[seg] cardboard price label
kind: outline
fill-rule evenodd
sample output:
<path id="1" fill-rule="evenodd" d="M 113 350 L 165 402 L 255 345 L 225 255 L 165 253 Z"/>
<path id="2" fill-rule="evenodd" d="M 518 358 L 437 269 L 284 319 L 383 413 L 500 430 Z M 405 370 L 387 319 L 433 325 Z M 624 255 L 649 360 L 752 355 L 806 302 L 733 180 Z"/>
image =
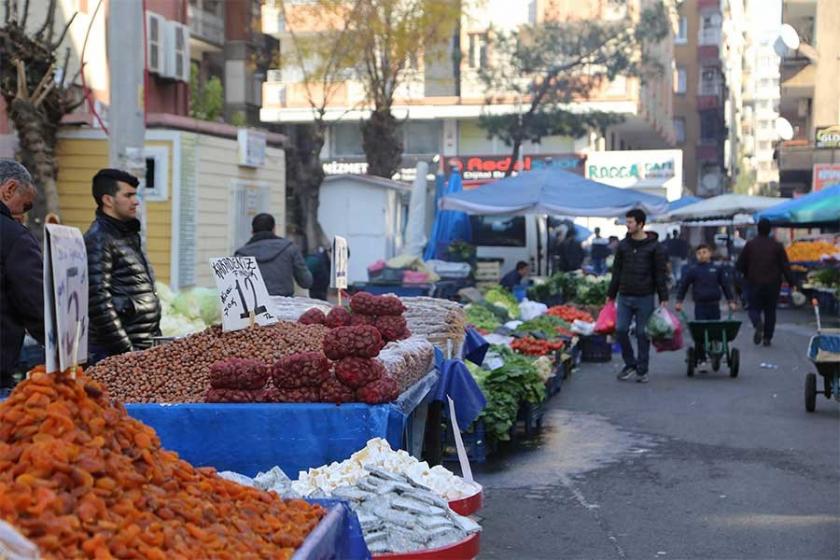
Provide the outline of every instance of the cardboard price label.
<path id="1" fill-rule="evenodd" d="M 46 353 L 47 372 L 65 371 L 72 366 L 86 362 L 88 341 L 88 277 L 86 248 L 81 232 L 76 228 L 47 223 L 45 227 L 44 252 L 44 286 Z"/>
<path id="2" fill-rule="evenodd" d="M 266 326 L 279 321 L 271 311 L 271 300 L 255 258 L 251 257 L 223 257 L 209 259 L 221 301 L 223 331 L 241 330 L 255 323 Z"/>
<path id="3" fill-rule="evenodd" d="M 333 283 L 333 287 L 340 290 L 348 288 L 348 277 L 349 257 L 347 239 L 336 235 L 333 242 L 332 275 Z"/>

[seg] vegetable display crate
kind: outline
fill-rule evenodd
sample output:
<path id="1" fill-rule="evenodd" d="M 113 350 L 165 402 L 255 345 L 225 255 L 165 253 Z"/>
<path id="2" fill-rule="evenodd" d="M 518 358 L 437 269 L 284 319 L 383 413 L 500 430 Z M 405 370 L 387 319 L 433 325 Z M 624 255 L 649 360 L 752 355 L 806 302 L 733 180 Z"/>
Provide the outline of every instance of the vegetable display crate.
<path id="1" fill-rule="evenodd" d="M 565 373 L 562 362 L 555 370 L 554 373 L 546 382 L 546 388 L 547 396 L 551 397 L 557 394 L 561 391 Z"/>
<path id="2" fill-rule="evenodd" d="M 464 560 L 477 558 L 480 550 L 480 533 L 475 533 L 460 541 L 447 546 L 408 553 L 390 553 L 373 555 L 372 559 L 393 560 Z"/>
<path id="3" fill-rule="evenodd" d="M 492 454 L 495 450 L 490 448 L 489 443 L 486 438 L 486 430 L 483 420 L 477 420 L 472 425 L 470 431 L 462 431 L 461 436 L 468 458 L 471 463 L 482 464 L 486 462 L 488 456 Z M 457 463 L 458 459 L 454 437 L 451 425 L 447 420 L 442 423 L 443 437 L 443 447 L 442 462 Z"/>
<path id="4" fill-rule="evenodd" d="M 580 342 L 581 350 L 581 358 L 583 362 L 609 362 L 612 358 L 612 347 L 605 335 L 592 335 L 582 337 Z"/>
<path id="5" fill-rule="evenodd" d="M 541 429 L 545 412 L 545 400 L 541 403 L 537 404 L 526 402 L 521 403 L 518 413 L 518 421 L 523 422 L 525 436 L 528 438 L 535 436 Z"/>
<path id="6" fill-rule="evenodd" d="M 819 305 L 821 313 L 828 315 L 834 315 L 838 314 L 838 309 L 840 305 L 836 296 L 834 290 L 821 289 L 817 288 L 812 292 Z"/>

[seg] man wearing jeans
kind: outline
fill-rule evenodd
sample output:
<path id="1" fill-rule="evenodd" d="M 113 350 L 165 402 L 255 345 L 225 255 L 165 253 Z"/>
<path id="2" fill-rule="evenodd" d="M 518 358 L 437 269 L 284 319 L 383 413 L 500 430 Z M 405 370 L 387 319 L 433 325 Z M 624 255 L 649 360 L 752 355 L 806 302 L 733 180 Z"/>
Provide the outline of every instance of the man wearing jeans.
<path id="1" fill-rule="evenodd" d="M 667 269 L 668 255 L 655 232 L 645 232 L 646 215 L 641 209 L 633 209 L 626 214 L 627 237 L 620 242 L 615 255 L 610 286 L 608 293 L 608 301 L 616 299 L 617 313 L 616 336 L 621 347 L 624 366 L 617 379 L 624 381 L 635 375 L 637 382 L 648 383 L 649 350 L 650 344 L 644 329 L 655 307 L 654 296 L 658 294 L 660 306 L 668 306 Z M 630 325 L 635 318 L 638 358 L 634 353 L 629 334 Z"/>

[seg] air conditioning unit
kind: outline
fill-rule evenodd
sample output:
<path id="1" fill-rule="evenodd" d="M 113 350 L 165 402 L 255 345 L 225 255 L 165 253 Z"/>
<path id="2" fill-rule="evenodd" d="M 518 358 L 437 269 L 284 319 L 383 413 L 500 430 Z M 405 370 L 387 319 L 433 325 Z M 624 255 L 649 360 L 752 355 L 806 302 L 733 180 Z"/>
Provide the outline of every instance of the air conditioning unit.
<path id="1" fill-rule="evenodd" d="M 161 75 L 165 75 L 165 48 L 167 23 L 165 19 L 158 14 L 146 11 L 146 49 L 147 71 Z"/>
<path id="2" fill-rule="evenodd" d="M 270 83 L 283 82 L 283 71 L 279 69 L 269 69 L 267 72 L 267 79 L 266 81 Z"/>
<path id="3" fill-rule="evenodd" d="M 187 26 L 178 22 L 167 21 L 167 40 L 165 46 L 165 58 L 166 76 L 179 81 L 189 82 L 190 78 L 190 53 L 189 46 L 190 32 Z"/>

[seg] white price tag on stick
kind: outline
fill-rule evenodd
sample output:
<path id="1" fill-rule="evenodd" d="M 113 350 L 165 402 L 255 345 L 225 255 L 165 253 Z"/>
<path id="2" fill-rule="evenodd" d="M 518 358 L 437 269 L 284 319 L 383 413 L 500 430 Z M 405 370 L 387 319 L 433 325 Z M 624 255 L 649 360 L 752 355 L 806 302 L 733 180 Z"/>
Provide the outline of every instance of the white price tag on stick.
<path id="1" fill-rule="evenodd" d="M 458 457 L 463 477 L 468 482 L 474 482 L 470 464 L 463 442 L 459 426 L 456 417 L 455 404 L 452 398 L 447 395 L 449 414 L 456 446 L 456 450 Z"/>
<path id="2" fill-rule="evenodd" d="M 47 223 L 45 227 L 44 250 L 44 286 L 46 353 L 46 366 L 49 373 L 66 370 L 87 360 L 88 336 L 88 275 L 86 246 L 81 232 L 76 228 Z"/>
<path id="3" fill-rule="evenodd" d="M 242 330 L 255 322 L 263 327 L 275 323 L 279 320 L 271 311 L 271 301 L 255 257 L 223 257 L 210 259 L 210 264 L 213 271 L 221 302 L 223 331 Z"/>
<path id="4" fill-rule="evenodd" d="M 332 272 L 331 276 L 333 280 L 333 287 L 339 290 L 346 290 L 348 287 L 348 275 L 349 257 L 347 240 L 341 236 L 336 236 L 333 241 L 333 245 Z"/>

